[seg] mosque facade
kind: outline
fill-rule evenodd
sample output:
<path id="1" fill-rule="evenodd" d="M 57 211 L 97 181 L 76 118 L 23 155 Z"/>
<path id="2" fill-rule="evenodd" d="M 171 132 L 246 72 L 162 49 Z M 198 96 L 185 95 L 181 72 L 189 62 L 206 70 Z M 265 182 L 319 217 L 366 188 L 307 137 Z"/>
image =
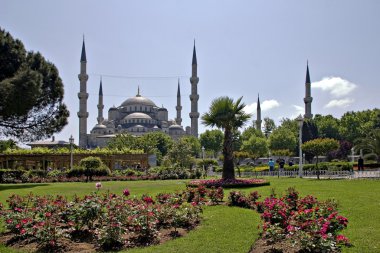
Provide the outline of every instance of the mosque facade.
<path id="1" fill-rule="evenodd" d="M 90 133 L 87 133 L 87 119 L 89 115 L 87 111 L 87 100 L 89 96 L 87 92 L 87 83 L 88 77 L 86 68 L 87 62 L 84 40 L 83 40 L 80 64 L 80 73 L 78 76 L 80 83 L 80 90 L 78 94 L 79 102 L 79 110 L 78 114 L 79 120 L 79 146 L 82 148 L 89 148 L 102 147 L 106 146 L 108 142 L 118 134 L 127 133 L 138 136 L 151 132 L 161 131 L 167 134 L 175 140 L 180 138 L 185 135 L 192 135 L 198 138 L 198 120 L 199 116 L 198 107 L 198 102 L 199 96 L 197 93 L 197 87 L 199 80 L 197 76 L 197 62 L 195 44 L 193 49 L 192 70 L 192 75 L 190 79 L 191 87 L 191 93 L 190 97 L 191 105 L 191 111 L 189 115 L 191 119 L 191 126 L 188 126 L 184 129 L 182 125 L 182 111 L 180 85 L 178 80 L 176 113 L 176 117 L 173 121 L 168 119 L 168 111 L 166 108 L 157 106 L 155 102 L 141 95 L 139 87 L 135 97 L 128 98 L 118 106 L 109 108 L 108 112 L 107 119 L 104 118 L 103 113 L 104 106 L 103 101 L 103 89 L 102 80 L 100 80 L 98 103 L 97 107 L 98 111 L 97 124 L 91 129 Z"/>

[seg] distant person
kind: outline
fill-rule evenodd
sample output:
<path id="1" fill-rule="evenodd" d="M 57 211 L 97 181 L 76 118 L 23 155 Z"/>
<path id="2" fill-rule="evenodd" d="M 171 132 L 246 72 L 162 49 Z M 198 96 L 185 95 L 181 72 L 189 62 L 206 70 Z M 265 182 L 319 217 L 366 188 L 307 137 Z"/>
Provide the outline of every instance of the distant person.
<path id="1" fill-rule="evenodd" d="M 293 160 L 289 160 L 288 164 L 290 168 L 291 167 L 295 164 L 294 163 Z"/>
<path id="2" fill-rule="evenodd" d="M 358 169 L 359 171 L 363 171 L 364 169 L 364 161 L 362 157 L 360 156 L 358 160 Z"/>
<path id="3" fill-rule="evenodd" d="M 270 159 L 268 163 L 269 169 L 269 171 L 274 171 L 275 161 L 274 163 L 273 159 Z"/>
<path id="4" fill-rule="evenodd" d="M 285 160 L 284 159 L 280 159 L 279 162 L 279 170 L 282 171 L 284 170 Z"/>

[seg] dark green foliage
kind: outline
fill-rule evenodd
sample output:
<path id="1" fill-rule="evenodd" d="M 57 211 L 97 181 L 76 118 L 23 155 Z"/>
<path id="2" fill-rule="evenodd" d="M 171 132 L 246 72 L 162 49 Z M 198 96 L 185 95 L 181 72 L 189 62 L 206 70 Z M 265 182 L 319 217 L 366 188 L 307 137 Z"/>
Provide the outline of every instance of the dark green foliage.
<path id="1" fill-rule="evenodd" d="M 87 177 L 87 181 L 91 181 L 93 176 L 106 176 L 111 174 L 111 173 L 108 167 L 103 163 L 99 157 L 90 157 L 92 156 L 84 158 L 80 162 L 80 168 L 74 168 L 72 169 L 76 171 L 75 172 L 69 171 L 68 175 L 71 175 L 76 174 L 76 176 L 81 176 L 83 175 Z"/>
<path id="2" fill-rule="evenodd" d="M 25 174 L 25 170 L 19 169 L 0 169 L 0 183 L 6 183 L 18 181 L 22 181 L 23 178 L 21 177 Z"/>
<path id="3" fill-rule="evenodd" d="M 220 128 L 224 130 L 223 153 L 223 179 L 235 179 L 233 151 L 234 151 L 234 133 L 247 122 L 251 115 L 244 112 L 245 105 L 242 101 L 242 97 L 241 97 L 235 101 L 231 98 L 227 97 L 220 97 L 213 100 L 210 107 L 209 111 L 202 115 L 202 123 L 207 126 L 216 127 Z"/>
<path id="4" fill-rule="evenodd" d="M 13 136 L 24 141 L 28 141 L 48 137 L 57 132 L 61 131 L 66 124 L 69 113 L 63 101 L 63 97 L 64 93 L 62 80 L 60 79 L 58 71 L 54 65 L 46 60 L 40 53 L 26 52 L 21 41 L 15 39 L 8 33 L 1 29 L 0 30 L 0 114 L 4 119 L 0 122 L 0 131 L 6 136 Z"/>
<path id="5" fill-rule="evenodd" d="M 156 154 L 157 158 L 158 164 L 161 164 L 163 156 L 166 156 L 168 152 L 173 144 L 173 140 L 166 134 L 162 132 L 151 132 L 138 137 L 127 134 L 120 134 L 113 138 L 108 145 L 109 148 L 119 150 L 123 150 L 127 148 L 130 149 L 142 150 L 146 153 L 151 154 Z"/>
<path id="6" fill-rule="evenodd" d="M 331 115 L 327 115 L 325 116 L 317 114 L 314 119 L 315 124 L 317 125 L 319 137 L 324 138 L 332 138 L 338 140 L 342 139 L 341 138 L 339 131 L 339 120 L 335 118 Z"/>
<path id="7" fill-rule="evenodd" d="M 380 162 L 380 129 L 374 129 L 368 133 L 365 138 L 357 139 L 355 149 L 357 150 L 362 149 L 365 153 L 365 158 L 373 158 Z"/>
<path id="8" fill-rule="evenodd" d="M 316 124 L 313 119 L 308 119 L 304 121 L 302 129 L 302 143 L 304 143 L 314 139 L 318 138 L 318 129 Z M 312 160 L 314 156 L 313 154 L 305 150 L 303 150 L 305 154 L 305 158 L 308 162 L 312 162 Z"/>
<path id="9" fill-rule="evenodd" d="M 10 149 L 17 149 L 18 147 L 15 141 L 11 139 L 7 140 L 0 140 L 0 153 L 3 153 L 5 150 Z"/>
<path id="10" fill-rule="evenodd" d="M 360 138 L 365 138 L 369 132 L 376 128 L 376 125 L 380 122 L 378 117 L 380 110 L 378 109 L 372 109 L 374 110 L 369 110 L 354 112 L 347 112 L 341 117 L 339 127 L 340 134 L 343 139 L 353 143 Z"/>
<path id="11" fill-rule="evenodd" d="M 219 151 L 220 152 L 222 150 L 223 138 L 223 132 L 217 129 L 213 129 L 215 130 L 207 130 L 203 133 L 200 136 L 200 140 L 201 146 L 202 146 L 208 151 L 212 151 L 215 157 Z"/>
<path id="12" fill-rule="evenodd" d="M 269 118 L 270 117 L 265 117 L 264 120 L 264 129 L 263 131 L 266 138 L 268 138 L 271 133 L 276 129 L 276 126 L 274 120 Z"/>

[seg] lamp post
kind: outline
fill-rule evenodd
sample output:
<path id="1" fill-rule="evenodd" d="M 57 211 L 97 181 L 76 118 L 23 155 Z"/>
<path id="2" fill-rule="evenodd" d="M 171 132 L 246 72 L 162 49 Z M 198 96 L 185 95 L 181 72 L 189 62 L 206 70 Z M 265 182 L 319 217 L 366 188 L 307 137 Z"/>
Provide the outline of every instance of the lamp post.
<path id="1" fill-rule="evenodd" d="M 201 150 L 202 148 L 202 153 L 203 167 L 205 178 L 207 175 L 207 173 L 205 169 L 204 159 L 205 153 L 205 148 L 203 145 L 202 147 Z"/>
<path id="2" fill-rule="evenodd" d="M 303 165 L 302 148 L 302 132 L 303 122 L 304 120 L 301 114 L 296 118 L 296 119 L 298 123 L 299 129 L 299 177 L 302 178 L 303 174 Z"/>
<path id="3" fill-rule="evenodd" d="M 70 168 L 72 171 L 73 167 L 73 149 L 74 139 L 72 135 L 71 135 L 69 139 L 70 147 Z"/>

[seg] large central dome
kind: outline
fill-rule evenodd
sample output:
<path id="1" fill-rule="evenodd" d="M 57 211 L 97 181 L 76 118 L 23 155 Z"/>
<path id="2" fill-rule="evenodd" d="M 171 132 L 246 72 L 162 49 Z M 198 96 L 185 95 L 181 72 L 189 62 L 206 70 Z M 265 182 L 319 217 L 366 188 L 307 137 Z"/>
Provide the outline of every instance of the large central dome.
<path id="1" fill-rule="evenodd" d="M 132 105 L 140 105 L 151 106 L 156 107 L 155 103 L 151 100 L 142 96 L 138 95 L 137 96 L 130 98 L 129 98 L 126 100 L 121 104 L 122 107 Z"/>
<path id="2" fill-rule="evenodd" d="M 151 106 L 156 107 L 155 103 L 149 99 L 144 97 L 140 95 L 140 89 L 138 86 L 138 91 L 136 96 L 128 99 L 124 101 L 121 105 L 123 107 L 133 105 L 138 105 Z"/>

